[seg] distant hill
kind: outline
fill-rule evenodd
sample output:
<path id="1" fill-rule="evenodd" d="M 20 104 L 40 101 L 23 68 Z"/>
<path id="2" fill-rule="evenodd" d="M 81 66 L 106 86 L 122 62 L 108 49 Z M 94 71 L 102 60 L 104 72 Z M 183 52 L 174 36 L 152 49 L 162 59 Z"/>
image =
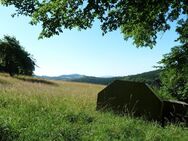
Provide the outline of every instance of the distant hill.
<path id="1" fill-rule="evenodd" d="M 44 78 L 52 80 L 62 80 L 66 81 L 81 82 L 89 83 L 100 84 L 107 85 L 113 81 L 118 79 L 130 81 L 143 82 L 147 83 L 151 85 L 156 85 L 156 86 L 160 85 L 159 78 L 160 70 L 154 70 L 156 71 L 151 71 L 139 74 L 126 76 L 122 77 L 97 77 L 82 75 L 79 74 L 63 75 L 55 77 L 43 76 L 38 76 L 36 77 Z"/>
<path id="2" fill-rule="evenodd" d="M 73 79 L 69 81 L 78 82 L 83 82 L 87 83 L 100 84 L 107 85 L 113 81 L 118 79 L 122 79 L 124 77 L 113 77 L 109 78 L 97 77 L 89 76 L 85 76 L 79 79 Z"/>
<path id="3" fill-rule="evenodd" d="M 53 76 L 35 76 L 38 77 L 52 80 L 65 80 L 66 81 L 71 80 L 80 79 L 86 76 L 78 74 L 69 74 L 71 75 L 67 75 Z"/>
<path id="4" fill-rule="evenodd" d="M 105 78 L 97 77 L 85 76 L 81 78 L 77 79 L 71 79 L 70 81 L 78 82 L 82 82 L 98 84 L 102 84 L 107 85 L 113 81 L 118 79 L 125 80 L 129 81 L 142 82 L 146 83 L 150 85 L 159 87 L 160 85 L 159 77 L 160 73 L 160 70 L 154 70 L 156 71 L 151 71 L 142 73 L 140 74 L 132 75 L 121 77 L 115 77 Z"/>
<path id="5" fill-rule="evenodd" d="M 79 82 L 91 83 L 96 84 L 101 84 L 106 85 L 117 79 L 124 78 L 122 77 L 96 77 L 83 75 L 77 74 L 72 74 L 68 75 L 64 75 L 52 77 L 50 76 L 37 76 L 35 77 L 42 78 L 43 78 L 51 80 L 62 80 L 66 81 Z"/>
<path id="6" fill-rule="evenodd" d="M 138 82 L 142 82 L 146 83 L 150 85 L 159 87 L 160 85 L 160 79 L 159 81 L 160 73 L 162 71 L 158 70 L 156 70 L 154 71 L 145 72 L 143 73 L 134 75 L 126 76 L 123 78 L 123 80 L 134 81 Z"/>

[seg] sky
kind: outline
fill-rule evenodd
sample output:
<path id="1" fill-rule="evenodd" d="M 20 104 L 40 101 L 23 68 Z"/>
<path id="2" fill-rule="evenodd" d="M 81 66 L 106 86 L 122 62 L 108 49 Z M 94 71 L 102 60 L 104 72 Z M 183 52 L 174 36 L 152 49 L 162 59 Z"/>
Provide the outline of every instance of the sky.
<path id="1" fill-rule="evenodd" d="M 150 71 L 156 69 L 152 66 L 158 66 L 157 61 L 158 62 L 162 59 L 163 55 L 170 52 L 171 47 L 179 44 L 173 41 L 179 36 L 175 32 L 175 25 L 172 25 L 171 30 L 164 33 L 159 33 L 157 41 L 157 45 L 152 49 L 144 47 L 142 48 L 136 48 L 131 39 L 127 41 L 124 40 L 120 30 L 108 33 L 104 37 L 102 34 L 99 23 L 95 22 L 93 27 L 91 29 L 79 31 L 75 29 L 73 30 L 66 30 L 58 36 L 38 40 L 38 37 L 41 30 L 42 29 L 40 25 L 34 26 L 29 25 L 30 17 L 21 16 L 12 18 L 11 16 L 16 10 L 12 7 L 4 7 L 0 6 L 0 15 L 1 19 L 0 24 L 0 38 L 2 39 L 4 35 L 16 36 L 14 37 L 21 42 L 20 43 L 36 60 L 37 67 L 35 69 L 34 74 L 38 75 L 42 75 L 55 76 L 66 74 L 82 74 L 92 76 L 123 76 L 141 73 L 143 72 Z"/>

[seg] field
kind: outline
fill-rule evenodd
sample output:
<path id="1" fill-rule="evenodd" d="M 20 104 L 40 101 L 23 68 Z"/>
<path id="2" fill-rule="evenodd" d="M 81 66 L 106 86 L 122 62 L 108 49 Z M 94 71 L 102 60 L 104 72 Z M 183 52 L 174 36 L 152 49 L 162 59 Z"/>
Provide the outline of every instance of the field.
<path id="1" fill-rule="evenodd" d="M 157 123 L 148 122 L 141 119 L 137 119 L 126 116 L 118 116 L 109 112 L 107 113 L 98 112 L 95 110 L 96 104 L 97 93 L 106 86 L 80 83 L 57 81 L 48 81 L 26 77 L 11 78 L 6 74 L 0 74 L 0 141 L 7 141 L 17 140 L 22 141 L 83 141 L 110 141 L 114 140 L 131 141 L 158 141 L 162 140 L 167 141 L 188 141 L 188 129 L 180 125 L 169 125 L 164 128 L 160 127 Z"/>

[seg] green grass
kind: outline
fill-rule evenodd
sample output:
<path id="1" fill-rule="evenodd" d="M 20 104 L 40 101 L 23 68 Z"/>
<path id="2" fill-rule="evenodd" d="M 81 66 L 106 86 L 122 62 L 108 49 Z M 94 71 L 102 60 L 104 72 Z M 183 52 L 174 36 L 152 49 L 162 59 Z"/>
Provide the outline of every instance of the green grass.
<path id="1" fill-rule="evenodd" d="M 4 74 L 0 74 L 0 141 L 7 141 L 15 140 L 24 141 L 89 141 L 110 141 L 114 140 L 131 141 L 158 141 L 162 140 L 167 141 L 175 141 L 179 140 L 186 141 L 188 140 L 188 130 L 187 128 L 175 125 L 169 125 L 162 129 L 157 123 L 148 122 L 141 119 L 132 118 L 124 116 L 125 117 L 118 116 L 111 113 L 103 113 L 95 111 L 96 103 L 97 93 L 106 86 L 80 83 L 57 81 L 50 81 L 50 83 L 46 83 L 36 80 L 37 83 L 33 83 L 36 81 L 26 81 L 27 78 L 23 79 L 11 78 Z"/>

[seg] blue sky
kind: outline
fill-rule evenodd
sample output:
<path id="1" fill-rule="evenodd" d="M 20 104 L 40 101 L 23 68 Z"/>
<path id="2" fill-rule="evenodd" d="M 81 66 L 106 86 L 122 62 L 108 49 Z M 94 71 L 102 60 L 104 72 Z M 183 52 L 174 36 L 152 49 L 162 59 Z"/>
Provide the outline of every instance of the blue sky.
<path id="1" fill-rule="evenodd" d="M 173 41 L 177 38 L 177 34 L 175 33 L 173 28 L 169 31 L 165 33 L 159 33 L 157 44 L 153 49 L 147 48 L 137 48 L 132 44 L 132 40 L 126 41 L 124 40 L 122 35 L 119 30 L 109 33 L 102 37 L 102 33 L 100 30 L 98 21 L 95 23 L 92 29 L 84 30 L 80 31 L 76 30 L 65 30 L 61 35 L 49 38 L 38 40 L 38 36 L 41 30 L 41 26 L 32 26 L 29 24 L 30 18 L 22 16 L 13 18 L 11 16 L 15 9 L 12 7 L 4 7 L 0 6 L 0 15 L 1 19 L 0 26 L 0 38 L 3 38 L 3 35 L 8 35 L 15 36 L 20 42 L 23 47 L 30 53 L 31 53 L 36 60 L 37 67 L 34 73 L 38 75 L 44 75 L 55 76 L 65 74 L 69 74 L 76 73 L 88 75 L 93 76 L 122 76 L 140 73 L 147 71 L 154 70 L 153 66 L 157 65 L 157 62 L 161 60 L 163 54 L 170 52 L 170 48 L 179 44 Z"/>

